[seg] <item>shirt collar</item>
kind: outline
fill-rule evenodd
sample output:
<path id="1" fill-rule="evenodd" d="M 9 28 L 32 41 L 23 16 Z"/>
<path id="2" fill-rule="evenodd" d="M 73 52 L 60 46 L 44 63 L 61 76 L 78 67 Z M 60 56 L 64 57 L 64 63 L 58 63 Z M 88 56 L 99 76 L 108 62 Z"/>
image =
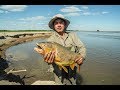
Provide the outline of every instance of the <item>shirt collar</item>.
<path id="1" fill-rule="evenodd" d="M 64 33 L 64 34 L 63 38 L 66 39 L 68 37 L 68 33 Z M 54 35 L 60 38 L 62 37 L 56 32 L 54 32 Z"/>

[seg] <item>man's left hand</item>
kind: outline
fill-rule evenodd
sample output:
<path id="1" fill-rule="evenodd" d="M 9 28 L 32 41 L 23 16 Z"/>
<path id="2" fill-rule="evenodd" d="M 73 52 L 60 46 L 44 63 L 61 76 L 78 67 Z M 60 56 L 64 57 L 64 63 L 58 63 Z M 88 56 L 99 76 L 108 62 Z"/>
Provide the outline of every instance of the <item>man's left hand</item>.
<path id="1" fill-rule="evenodd" d="M 79 58 L 75 59 L 75 62 L 79 65 L 81 65 L 82 64 L 84 59 L 82 58 L 84 57 L 77 57 Z"/>

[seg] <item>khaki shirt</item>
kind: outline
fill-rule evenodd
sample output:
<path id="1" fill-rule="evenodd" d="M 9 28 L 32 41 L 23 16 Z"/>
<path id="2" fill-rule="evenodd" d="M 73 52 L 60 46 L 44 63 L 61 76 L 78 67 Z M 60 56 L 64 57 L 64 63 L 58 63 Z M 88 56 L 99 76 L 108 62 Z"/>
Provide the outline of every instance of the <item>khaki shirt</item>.
<path id="1" fill-rule="evenodd" d="M 71 51 L 75 51 L 76 53 L 80 53 L 84 58 L 85 60 L 86 53 L 86 49 L 84 45 L 77 36 L 75 32 L 67 32 L 62 36 L 58 34 L 58 33 L 54 31 L 51 36 L 46 40 L 48 41 L 55 42 L 60 44 L 66 47 L 70 48 Z"/>

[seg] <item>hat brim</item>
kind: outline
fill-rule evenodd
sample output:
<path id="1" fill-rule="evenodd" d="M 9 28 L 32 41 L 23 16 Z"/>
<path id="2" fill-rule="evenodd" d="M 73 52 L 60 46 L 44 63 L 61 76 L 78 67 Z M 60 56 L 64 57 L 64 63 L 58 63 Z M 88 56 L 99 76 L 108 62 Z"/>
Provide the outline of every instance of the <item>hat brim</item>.
<path id="1" fill-rule="evenodd" d="M 67 28 L 70 23 L 70 21 L 66 19 L 58 17 L 54 17 L 56 18 L 51 19 L 49 23 L 49 27 L 52 29 L 54 29 L 54 25 L 53 24 L 56 19 L 61 19 L 65 21 L 66 25 L 65 27 Z"/>

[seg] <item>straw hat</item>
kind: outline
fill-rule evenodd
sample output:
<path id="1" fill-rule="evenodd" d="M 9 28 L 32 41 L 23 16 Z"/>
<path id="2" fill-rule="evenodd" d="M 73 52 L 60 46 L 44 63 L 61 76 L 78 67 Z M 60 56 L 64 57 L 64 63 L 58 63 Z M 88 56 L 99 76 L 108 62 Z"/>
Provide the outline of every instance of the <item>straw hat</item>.
<path id="1" fill-rule="evenodd" d="M 66 29 L 70 23 L 70 21 L 64 18 L 65 17 L 61 14 L 58 14 L 54 16 L 53 17 L 50 21 L 49 24 L 48 24 L 51 29 L 55 29 L 54 28 L 53 24 L 56 19 L 61 19 L 65 21 L 66 23 Z"/>

